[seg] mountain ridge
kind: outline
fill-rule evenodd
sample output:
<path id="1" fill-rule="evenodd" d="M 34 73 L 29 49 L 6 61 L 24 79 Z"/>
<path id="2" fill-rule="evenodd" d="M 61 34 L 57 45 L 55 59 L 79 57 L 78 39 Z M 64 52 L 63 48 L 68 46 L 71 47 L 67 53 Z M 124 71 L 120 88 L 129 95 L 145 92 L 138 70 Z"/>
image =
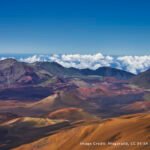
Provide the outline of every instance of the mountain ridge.
<path id="1" fill-rule="evenodd" d="M 106 77 L 113 77 L 118 79 L 125 80 L 129 79 L 134 76 L 136 76 L 134 74 L 121 70 L 109 67 L 101 67 L 95 70 L 87 69 L 86 69 L 66 68 L 55 62 L 40 62 L 30 63 L 21 62 L 11 58 L 3 60 L 0 61 L 0 84 L 5 84 L 9 85 L 14 84 L 20 84 L 18 85 L 24 84 L 22 85 L 29 84 L 38 84 L 47 80 L 48 80 L 54 76 L 59 77 L 84 76 L 89 76 L 94 75 Z"/>
<path id="2" fill-rule="evenodd" d="M 149 69 L 139 74 L 131 79 L 131 83 L 132 83 L 141 87 L 148 88 L 150 88 L 150 83 L 149 85 L 150 81 L 150 67 Z"/>

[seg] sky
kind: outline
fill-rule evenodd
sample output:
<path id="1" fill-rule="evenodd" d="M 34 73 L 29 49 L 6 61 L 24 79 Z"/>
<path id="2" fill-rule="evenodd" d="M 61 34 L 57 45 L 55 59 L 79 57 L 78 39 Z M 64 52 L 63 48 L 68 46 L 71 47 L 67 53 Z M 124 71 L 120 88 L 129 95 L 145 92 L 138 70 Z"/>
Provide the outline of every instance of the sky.
<path id="1" fill-rule="evenodd" d="M 90 54 L 99 53 L 110 55 L 150 55 L 150 0 L 0 0 L 0 53 L 19 53 L 62 54 Z"/>

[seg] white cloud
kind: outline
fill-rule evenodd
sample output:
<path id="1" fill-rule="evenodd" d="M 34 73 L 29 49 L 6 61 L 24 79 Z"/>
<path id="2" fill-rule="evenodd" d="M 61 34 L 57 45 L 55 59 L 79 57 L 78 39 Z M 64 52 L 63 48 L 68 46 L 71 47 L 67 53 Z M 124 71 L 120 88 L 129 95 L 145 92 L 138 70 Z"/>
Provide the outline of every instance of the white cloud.
<path id="1" fill-rule="evenodd" d="M 48 57 L 49 59 L 49 56 L 45 55 L 35 55 L 25 58 L 21 58 L 18 60 L 26 62 L 31 63 L 42 61 L 49 61 Z"/>
<path id="2" fill-rule="evenodd" d="M 98 67 L 105 66 L 110 66 L 111 62 L 113 61 L 113 57 L 109 56 L 105 56 L 100 53 L 96 53 L 98 54 L 89 55 L 91 54 L 87 55 L 73 54 L 66 55 L 68 54 L 65 55 L 65 54 L 58 56 L 53 56 L 55 57 L 51 56 L 50 59 L 51 60 L 55 61 L 54 60 L 62 65 L 64 65 L 66 67 L 73 67 L 82 69 L 84 68 L 97 69 Z"/>
<path id="3" fill-rule="evenodd" d="M 149 67 L 150 69 L 150 55 L 146 56 L 125 56 L 119 57 L 116 59 L 117 61 L 120 65 L 119 67 L 122 67 L 120 68 L 127 70 L 125 71 L 129 71 L 136 74 L 137 73 L 147 70 Z"/>
<path id="4" fill-rule="evenodd" d="M 55 54 L 51 55 L 34 55 L 29 57 L 23 58 L 19 57 L 21 58 L 18 60 L 26 62 L 31 63 L 38 61 L 49 61 L 53 62 L 53 61 L 58 63 L 65 67 L 71 67 L 83 69 L 84 68 L 96 69 L 103 66 L 108 66 L 120 69 L 131 72 L 136 74 L 140 72 L 144 71 L 150 68 L 150 55 L 144 56 L 120 56 L 116 57 L 110 56 L 106 56 L 100 53 L 96 53 L 98 54 L 90 54 L 86 55 L 76 54 L 65 54 L 59 55 Z M 4 59 L 5 58 L 0 58 L 0 59 Z"/>
<path id="5" fill-rule="evenodd" d="M 15 57 L 0 57 L 0 60 L 6 60 L 4 59 L 10 58 L 15 59 Z"/>

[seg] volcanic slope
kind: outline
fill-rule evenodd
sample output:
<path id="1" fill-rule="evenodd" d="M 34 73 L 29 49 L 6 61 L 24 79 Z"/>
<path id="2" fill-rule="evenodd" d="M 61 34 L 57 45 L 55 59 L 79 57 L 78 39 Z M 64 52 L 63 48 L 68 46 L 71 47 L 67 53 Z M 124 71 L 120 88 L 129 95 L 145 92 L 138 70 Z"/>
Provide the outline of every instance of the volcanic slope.
<path id="1" fill-rule="evenodd" d="M 63 120 L 53 120 L 46 118 L 42 118 L 24 117 L 18 117 L 5 122 L 4 122 L 0 124 L 0 150 L 8 150 L 14 147 L 16 147 L 25 143 L 28 143 L 34 141 L 51 134 L 62 128 L 68 127 L 71 124 L 67 121 Z"/>
<path id="2" fill-rule="evenodd" d="M 150 69 L 146 71 L 142 73 L 141 73 L 136 76 L 132 78 L 131 79 L 131 83 L 132 83 L 141 87 L 148 88 L 150 88 Z"/>
<path id="3" fill-rule="evenodd" d="M 49 112 L 49 113 L 62 108 L 74 107 L 81 108 L 85 108 L 85 110 L 88 110 L 92 108 L 92 109 L 94 108 L 90 107 L 90 103 L 85 103 L 84 100 L 75 93 L 76 91 L 73 90 L 67 93 L 63 91 L 61 91 L 58 93 L 56 93 L 44 99 L 43 99 L 40 101 L 34 103 L 29 106 L 28 109 L 29 110 L 32 112 L 38 112 L 40 114 L 44 114 Z"/>
<path id="4" fill-rule="evenodd" d="M 83 109 L 79 108 L 71 107 L 67 107 L 69 108 L 65 108 L 59 109 L 55 111 L 48 114 L 48 118 L 53 119 L 59 119 L 68 120 L 72 122 L 80 121 L 83 120 L 81 121 L 85 120 L 83 121 L 87 120 L 89 121 L 90 120 L 95 120 L 93 119 L 97 120 L 99 118 L 91 114 L 84 111 Z"/>
<path id="5" fill-rule="evenodd" d="M 131 150 L 149 150 L 150 148 L 150 136 L 150 114 L 136 114 L 132 115 L 129 115 L 116 118 L 109 119 L 101 123 L 97 122 L 92 122 L 94 123 L 82 125 L 71 129 L 67 129 L 65 130 L 50 136 L 46 137 L 34 142 L 20 146 L 20 147 L 13 149 L 16 150 L 34 150 L 32 149 L 41 150 L 61 150 L 62 148 L 66 150 L 85 150 L 89 149 L 98 150 L 102 149 L 105 150 L 114 150 L 118 149 L 118 150 L 122 149 L 127 150 L 133 149 Z M 116 145 L 118 146 L 111 145 L 113 143 L 124 143 L 124 145 Z M 101 146 L 97 144 L 102 142 L 104 142 L 106 145 Z M 142 144 L 137 146 L 138 142 L 142 142 L 140 143 Z M 135 145 L 130 145 L 133 144 L 134 141 Z M 87 143 L 92 143 L 91 145 Z M 110 145 L 107 144 L 109 142 Z M 94 145 L 94 143 L 96 144 L 98 145 Z M 125 143 L 126 141 L 127 145 Z"/>

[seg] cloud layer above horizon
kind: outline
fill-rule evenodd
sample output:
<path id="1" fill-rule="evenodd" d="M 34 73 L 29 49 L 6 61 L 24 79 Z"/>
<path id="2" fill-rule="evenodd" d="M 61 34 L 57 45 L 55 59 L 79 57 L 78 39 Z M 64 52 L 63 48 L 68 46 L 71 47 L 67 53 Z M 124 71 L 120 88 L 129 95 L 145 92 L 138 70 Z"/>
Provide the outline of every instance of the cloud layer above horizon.
<path id="1" fill-rule="evenodd" d="M 107 66 L 120 69 L 137 74 L 140 72 L 142 72 L 150 68 L 150 55 L 140 56 L 117 56 L 119 57 L 104 55 L 100 53 L 96 53 L 98 54 L 89 54 L 85 55 L 77 54 L 64 54 L 60 55 L 56 54 L 50 55 L 34 55 L 26 57 L 22 57 L 16 58 L 20 61 L 31 63 L 38 61 L 45 61 L 56 62 L 60 64 L 65 67 L 72 67 L 81 69 L 88 68 L 92 69 L 96 69 L 100 67 Z M 4 57 L 2 58 L 0 58 L 1 59 L 5 59 Z"/>

